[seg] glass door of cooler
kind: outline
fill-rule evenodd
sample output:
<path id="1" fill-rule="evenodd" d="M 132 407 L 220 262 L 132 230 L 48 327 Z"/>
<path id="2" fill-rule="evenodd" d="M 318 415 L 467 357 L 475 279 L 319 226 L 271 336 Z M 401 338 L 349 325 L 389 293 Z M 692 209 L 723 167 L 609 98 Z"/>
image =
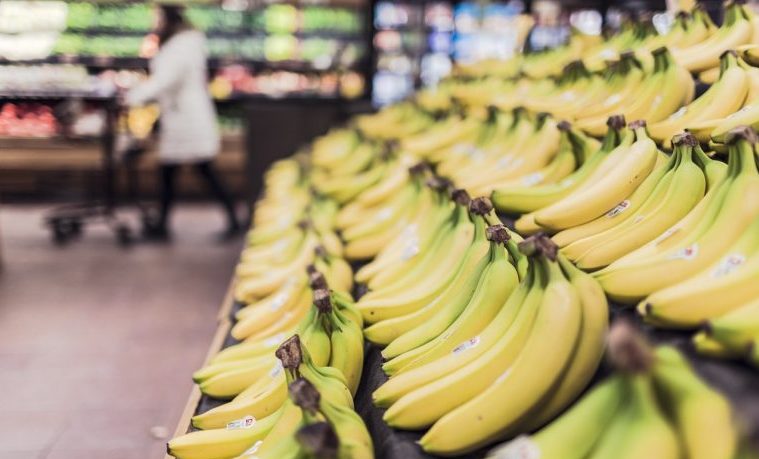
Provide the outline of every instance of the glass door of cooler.
<path id="1" fill-rule="evenodd" d="M 403 99 L 420 86 L 434 84 L 451 71 L 450 55 L 452 50 L 453 16 L 451 3 L 442 1 L 400 2 L 378 1 L 374 8 L 374 25 L 375 31 L 374 42 L 376 69 L 373 81 L 373 91 L 372 98 L 375 105 L 383 105 Z"/>
<path id="2" fill-rule="evenodd" d="M 518 30 L 515 22 L 518 15 L 524 11 L 524 3 L 518 0 L 503 2 L 488 2 L 464 1 L 457 4 L 454 9 L 455 31 L 453 43 L 453 57 L 456 62 L 469 63 L 487 59 L 506 59 L 514 54 L 518 45 Z"/>

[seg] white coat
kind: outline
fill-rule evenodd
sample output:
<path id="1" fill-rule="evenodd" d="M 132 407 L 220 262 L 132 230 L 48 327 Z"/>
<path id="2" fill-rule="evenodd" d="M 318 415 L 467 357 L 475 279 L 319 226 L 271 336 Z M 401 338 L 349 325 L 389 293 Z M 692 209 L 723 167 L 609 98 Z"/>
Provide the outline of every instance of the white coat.
<path id="1" fill-rule="evenodd" d="M 150 62 L 151 75 L 148 80 L 132 89 L 126 96 L 126 103 L 131 106 L 140 106 L 152 101 L 157 101 L 160 108 L 160 125 L 159 157 L 162 163 L 190 163 L 210 160 L 219 152 L 220 140 L 215 109 L 207 88 L 207 54 L 205 37 L 200 31 L 186 30 L 178 33 L 169 39 Z"/>

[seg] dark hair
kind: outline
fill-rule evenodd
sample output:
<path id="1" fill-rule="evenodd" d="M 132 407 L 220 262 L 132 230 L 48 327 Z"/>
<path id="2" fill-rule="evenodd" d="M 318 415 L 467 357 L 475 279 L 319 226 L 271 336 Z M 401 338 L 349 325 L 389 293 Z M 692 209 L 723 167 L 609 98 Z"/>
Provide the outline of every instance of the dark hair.
<path id="1" fill-rule="evenodd" d="M 163 14 L 163 23 L 161 28 L 156 31 L 159 39 L 159 46 L 163 46 L 170 38 L 181 31 L 191 29 L 191 25 L 186 19 L 184 15 L 184 7 L 179 5 L 161 5 L 159 6 L 162 16 Z"/>

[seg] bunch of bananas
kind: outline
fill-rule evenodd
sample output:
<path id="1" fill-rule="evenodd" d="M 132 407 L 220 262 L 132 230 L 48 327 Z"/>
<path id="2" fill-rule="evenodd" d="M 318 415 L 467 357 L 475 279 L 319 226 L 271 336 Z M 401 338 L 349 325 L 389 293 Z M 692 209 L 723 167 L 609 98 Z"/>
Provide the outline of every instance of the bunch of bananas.
<path id="1" fill-rule="evenodd" d="M 253 227 L 248 233 L 246 246 L 242 252 L 236 271 L 235 296 L 238 301 L 254 305 L 240 313 L 240 317 L 264 304 L 273 309 L 286 311 L 297 303 L 306 286 L 305 272 L 306 266 L 313 264 L 324 273 L 334 288 L 347 293 L 352 287 L 352 269 L 342 257 L 343 245 L 335 230 L 335 220 L 339 206 L 330 199 L 312 195 L 302 162 L 297 159 L 289 159 L 276 162 L 265 176 L 265 196 L 256 203 Z M 240 331 L 242 337 L 246 332 Z"/>
<path id="2" fill-rule="evenodd" d="M 696 135 L 701 142 L 708 142 L 711 135 L 718 144 L 724 142 L 724 137 L 727 131 L 740 125 L 750 124 L 758 115 L 754 105 L 759 94 L 759 69 L 749 66 L 739 59 L 736 52 L 731 50 L 722 54 L 719 78 L 704 94 L 668 117 L 649 125 L 650 135 L 666 148 L 671 148 L 670 138 L 685 129 Z"/>
<path id="3" fill-rule="evenodd" d="M 535 233 L 539 231 L 549 231 L 554 233 L 577 227 L 602 217 L 611 211 L 639 188 L 652 173 L 656 174 L 662 171 L 668 159 L 663 153 L 659 152 L 656 145 L 647 133 L 644 121 L 633 122 L 618 146 L 608 153 L 602 161 L 580 186 L 560 199 L 545 207 L 524 215 L 514 224 L 521 233 Z"/>
<path id="4" fill-rule="evenodd" d="M 168 445 L 168 452 L 179 459 L 233 459 L 253 456 L 262 459 L 309 458 L 333 457 L 341 459 L 373 459 L 372 442 L 364 423 L 353 409 L 353 400 L 346 380 L 342 372 L 335 368 L 317 365 L 297 334 L 282 343 L 276 351 L 284 392 L 281 402 L 268 414 L 257 417 L 250 415 L 229 422 L 222 427 L 192 432 L 171 440 Z"/>
<path id="5" fill-rule="evenodd" d="M 675 223 L 693 209 L 704 196 L 708 181 L 703 164 L 709 164 L 713 161 L 704 155 L 691 135 L 683 134 L 675 138 L 676 148 L 670 157 L 660 162 L 632 193 L 625 197 L 615 206 L 604 214 L 590 221 L 561 231 L 554 236 L 554 241 L 562 248 L 562 252 L 581 269 L 593 270 L 606 266 L 657 237 L 662 231 Z"/>
<path id="6" fill-rule="evenodd" d="M 670 301 L 666 290 L 706 269 L 729 254 L 731 247 L 759 215 L 759 175 L 756 162 L 755 145 L 759 139 L 753 131 L 746 127 L 733 130 L 728 136 L 729 154 L 727 170 L 723 178 L 710 186 L 706 194 L 693 209 L 673 225 L 661 227 L 655 239 L 622 257 L 594 274 L 605 290 L 613 298 L 624 303 L 642 301 L 639 309 L 646 320 L 656 323 L 684 326 L 709 318 L 709 308 L 701 309 L 690 303 L 684 308 L 680 303 Z M 715 305 L 712 314 L 718 314 L 719 308 Z"/>
<path id="7" fill-rule="evenodd" d="M 410 166 L 409 157 L 395 159 L 380 181 L 360 194 L 350 203 L 341 208 L 336 217 L 336 226 L 340 231 L 345 244 L 345 257 L 352 260 L 365 260 L 373 258 L 391 241 L 410 230 L 412 221 L 421 213 L 425 213 L 431 204 L 430 190 L 423 186 L 427 165 L 422 163 Z"/>
<path id="8" fill-rule="evenodd" d="M 757 43 L 759 39 L 759 22 L 751 8 L 739 1 L 730 1 L 726 3 L 724 19 L 722 26 L 715 30 L 712 23 L 705 23 L 708 33 L 704 34 L 704 39 L 693 43 L 686 43 L 673 47 L 675 58 L 678 62 L 690 71 L 695 73 L 707 71 L 720 66 L 720 57 L 724 52 L 749 43 Z M 706 20 L 706 15 L 702 15 L 703 20 Z"/>
<path id="9" fill-rule="evenodd" d="M 216 398 L 227 399 L 234 397 L 231 401 L 194 417 L 193 425 L 198 428 L 219 428 L 242 415 L 249 414 L 259 418 L 269 414 L 280 406 L 285 394 L 284 379 L 273 352 L 288 333 L 299 333 L 304 344 L 309 350 L 316 365 L 323 366 L 328 365 L 341 371 L 352 393 L 356 392 L 363 368 L 363 336 L 361 332 L 361 318 L 348 295 L 337 292 L 331 293 L 326 289 L 324 278 L 316 271 L 312 279 L 314 301 L 307 314 L 293 330 L 283 330 L 271 335 L 264 335 L 227 348 L 215 356 L 208 365 L 196 372 L 193 377 L 203 393 Z"/>
<path id="10" fill-rule="evenodd" d="M 355 118 L 354 122 L 357 129 L 369 138 L 381 140 L 394 140 L 418 133 L 428 128 L 434 124 L 435 120 L 433 116 L 425 111 L 413 100 L 409 100 L 387 107 L 376 114 L 361 115 Z"/>
<path id="11" fill-rule="evenodd" d="M 545 459 L 624 458 L 634 459 L 645 458 L 674 459 L 685 457 L 692 459 L 733 459 L 738 457 L 738 435 L 729 402 L 700 379 L 677 349 L 670 346 L 662 346 L 652 349 L 628 326 L 620 324 L 613 328 L 609 337 L 609 353 L 617 371 L 591 390 L 564 414 L 529 437 L 521 437 L 492 451 L 488 457 L 492 459 L 512 459 L 530 457 Z"/>
<path id="12" fill-rule="evenodd" d="M 577 169 L 558 182 L 541 184 L 525 183 L 500 184 L 491 194 L 491 199 L 496 209 L 508 214 L 529 214 L 557 202 L 583 185 L 595 172 L 611 152 L 621 146 L 629 146 L 633 139 L 628 133 L 624 118 L 620 116 L 612 116 L 607 120 L 608 129 L 600 145 L 594 149 L 589 145 L 582 143 L 587 137 L 575 137 L 576 130 L 570 129 L 565 131 L 569 141 L 574 146 L 581 145 L 580 150 L 585 152 L 585 157 Z M 521 226 L 525 221 L 519 223 Z"/>
<path id="13" fill-rule="evenodd" d="M 534 236 L 520 243 L 518 249 L 530 258 L 526 274 L 519 280 L 514 266 L 508 261 L 509 251 L 502 246 L 509 233 L 503 226 L 489 226 L 490 243 L 473 241 L 460 263 L 467 270 L 457 269 L 439 297 L 420 309 L 422 313 L 433 307 L 438 312 L 410 332 L 392 341 L 382 354 L 391 358 L 385 366 L 393 375 L 373 393 L 375 404 L 388 408 L 383 418 L 389 425 L 406 429 L 431 428 L 419 441 L 423 449 L 434 454 L 455 455 L 476 449 L 499 438 L 529 431 L 551 419 L 568 405 L 584 388 L 600 362 L 608 320 L 607 302 L 597 282 L 556 254 L 556 247 L 545 236 Z"/>

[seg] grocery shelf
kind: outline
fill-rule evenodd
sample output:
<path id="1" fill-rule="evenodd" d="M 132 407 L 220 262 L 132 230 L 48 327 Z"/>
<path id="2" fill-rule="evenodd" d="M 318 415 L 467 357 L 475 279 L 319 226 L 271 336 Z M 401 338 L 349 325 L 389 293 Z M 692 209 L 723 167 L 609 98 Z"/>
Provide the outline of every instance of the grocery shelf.
<path id="1" fill-rule="evenodd" d="M 0 90 L 0 101 L 13 100 L 49 100 L 72 99 L 80 99 L 94 101 L 106 101 L 115 100 L 115 94 L 105 94 L 97 92 L 77 91 L 71 91 L 45 90 L 39 91 L 17 90 Z"/>
<path id="2" fill-rule="evenodd" d="M 88 56 L 54 55 L 44 59 L 24 60 L 18 61 L 14 60 L 0 59 L 0 65 L 28 65 L 51 64 L 76 64 L 91 68 L 114 69 L 147 69 L 149 65 L 149 59 L 140 57 L 89 56 Z M 272 61 L 249 59 L 238 57 L 210 57 L 208 61 L 208 67 L 212 69 L 238 64 L 252 67 L 258 70 L 281 70 L 297 72 L 309 72 L 320 73 L 338 70 L 355 70 L 361 67 L 360 62 L 350 66 L 335 68 L 318 68 L 306 61 L 287 60 L 279 61 Z"/>
<path id="3" fill-rule="evenodd" d="M 365 37 L 360 31 L 350 32 L 331 30 L 302 30 L 283 33 L 289 35 L 302 39 L 309 38 L 316 38 L 335 39 L 345 41 L 364 41 Z M 151 30 L 131 30 L 115 28 L 89 27 L 87 28 L 73 28 L 67 29 L 66 33 L 71 34 L 88 36 L 105 35 L 115 37 L 142 37 L 152 32 Z M 233 29 L 210 29 L 203 31 L 207 38 L 257 38 L 262 39 L 275 34 L 259 29 L 231 28 Z"/>

